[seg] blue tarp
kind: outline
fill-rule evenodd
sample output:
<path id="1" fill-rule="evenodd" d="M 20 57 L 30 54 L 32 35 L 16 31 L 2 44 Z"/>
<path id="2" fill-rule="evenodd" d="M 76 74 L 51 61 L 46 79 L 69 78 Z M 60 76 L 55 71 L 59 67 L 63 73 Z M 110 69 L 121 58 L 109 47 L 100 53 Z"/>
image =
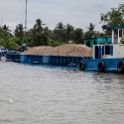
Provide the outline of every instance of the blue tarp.
<path id="1" fill-rule="evenodd" d="M 23 43 L 22 46 L 25 47 L 28 45 L 25 43 Z"/>

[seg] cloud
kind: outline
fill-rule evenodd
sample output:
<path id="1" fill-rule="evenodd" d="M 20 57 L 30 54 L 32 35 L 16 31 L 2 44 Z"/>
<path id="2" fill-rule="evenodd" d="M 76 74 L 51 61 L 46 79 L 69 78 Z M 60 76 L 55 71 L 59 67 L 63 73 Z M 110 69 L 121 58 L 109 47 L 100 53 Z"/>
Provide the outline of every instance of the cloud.
<path id="1" fill-rule="evenodd" d="M 123 0 L 114 1 L 112 0 L 92 0 L 67 0 L 41 0 L 28 0 L 28 28 L 32 28 L 34 23 L 35 23 L 36 19 L 40 18 L 49 28 L 54 29 L 56 25 L 58 22 L 62 22 L 66 25 L 68 23 L 73 25 L 73 26 L 78 28 L 79 27 L 85 30 L 89 23 L 92 23 L 96 25 L 96 30 L 100 30 L 101 29 L 101 25 L 99 23 L 100 19 L 100 15 L 101 13 L 105 13 L 111 9 L 113 7 L 118 7 L 119 4 L 123 3 Z M 15 28 L 18 22 L 24 24 L 25 22 L 25 0 L 0 0 L 0 18 L 3 18 L 3 22 L 8 24 L 10 28 L 14 29 Z"/>

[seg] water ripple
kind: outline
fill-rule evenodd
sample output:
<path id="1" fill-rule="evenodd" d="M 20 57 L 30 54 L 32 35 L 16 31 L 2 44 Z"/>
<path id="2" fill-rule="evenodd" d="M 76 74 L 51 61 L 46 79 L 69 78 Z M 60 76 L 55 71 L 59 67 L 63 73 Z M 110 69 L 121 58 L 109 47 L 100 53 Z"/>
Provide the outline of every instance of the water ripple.
<path id="1" fill-rule="evenodd" d="M 0 123 L 23 124 L 23 123 L 30 124 L 83 124 L 118 124 L 123 124 L 124 120 L 124 76 L 120 74 L 105 73 L 89 72 L 83 72 L 63 69 L 57 68 L 51 68 L 39 66 L 19 65 L 21 64 L 14 63 L 0 62 L 0 73 L 1 71 L 0 80 L 0 113 Z"/>

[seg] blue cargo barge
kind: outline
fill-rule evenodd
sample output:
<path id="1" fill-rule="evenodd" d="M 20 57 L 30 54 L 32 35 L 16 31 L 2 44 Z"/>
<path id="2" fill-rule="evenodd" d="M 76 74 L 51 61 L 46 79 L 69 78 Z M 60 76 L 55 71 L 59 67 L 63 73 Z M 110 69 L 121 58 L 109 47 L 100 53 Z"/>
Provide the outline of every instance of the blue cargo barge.
<path id="1" fill-rule="evenodd" d="M 16 62 L 24 64 L 39 65 L 45 65 L 60 66 L 75 67 L 79 68 L 80 63 L 84 60 L 88 59 L 92 59 L 92 57 L 87 56 L 83 57 L 79 56 L 64 56 L 48 55 L 36 55 L 30 54 L 29 56 L 29 54 L 13 53 L 7 53 L 6 56 L 7 61 Z"/>
<path id="2" fill-rule="evenodd" d="M 108 71 L 113 72 L 124 72 L 124 42 L 122 39 L 123 36 L 124 38 L 124 26 L 103 26 L 103 29 L 107 30 L 111 30 L 112 34 L 112 43 L 110 44 L 104 44 L 94 45 L 93 48 L 93 55 L 92 57 L 72 56 L 63 56 L 45 55 L 32 55 L 17 53 L 7 53 L 6 56 L 7 60 L 14 62 L 25 63 L 23 64 L 42 65 L 47 65 L 60 66 L 77 67 L 79 70 L 84 71 L 93 71 L 104 72 Z"/>

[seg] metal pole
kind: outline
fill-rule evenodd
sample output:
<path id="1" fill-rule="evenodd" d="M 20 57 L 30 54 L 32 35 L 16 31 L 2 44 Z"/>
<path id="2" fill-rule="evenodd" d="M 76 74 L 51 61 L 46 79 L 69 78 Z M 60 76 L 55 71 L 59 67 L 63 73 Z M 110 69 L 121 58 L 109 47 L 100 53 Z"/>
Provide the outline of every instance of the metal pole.
<path id="1" fill-rule="evenodd" d="M 2 24 L 3 18 L 1 18 L 1 26 L 2 28 Z"/>
<path id="2" fill-rule="evenodd" d="M 26 4 L 25 13 L 25 32 L 27 28 L 27 0 L 26 0 Z"/>

